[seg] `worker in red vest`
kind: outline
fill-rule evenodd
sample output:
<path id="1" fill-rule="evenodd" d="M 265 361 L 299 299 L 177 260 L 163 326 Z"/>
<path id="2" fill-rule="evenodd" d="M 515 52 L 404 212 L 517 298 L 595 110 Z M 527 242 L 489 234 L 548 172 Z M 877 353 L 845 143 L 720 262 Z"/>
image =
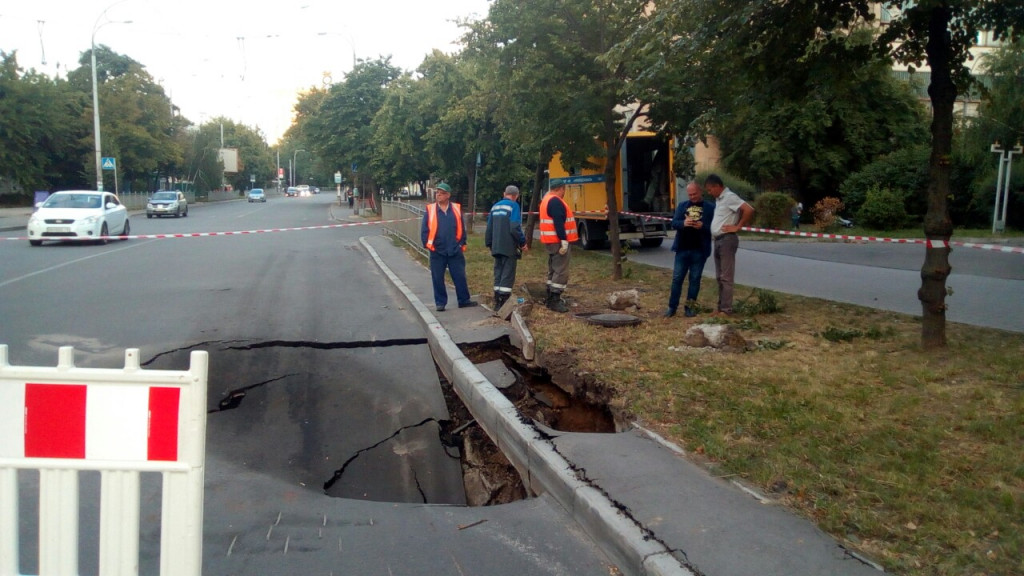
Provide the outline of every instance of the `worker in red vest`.
<path id="1" fill-rule="evenodd" d="M 454 284 L 459 308 L 478 306 L 477 302 L 471 299 L 466 277 L 466 261 L 463 253 L 466 247 L 466 237 L 462 219 L 461 205 L 450 201 L 451 187 L 442 181 L 435 190 L 435 203 L 428 204 L 421 225 L 421 243 L 428 251 L 436 311 L 440 312 L 444 311 L 448 300 L 447 289 L 445 283 L 445 270 L 449 271 Z"/>
<path id="2" fill-rule="evenodd" d="M 540 220 L 539 224 L 540 238 L 549 255 L 548 264 L 546 305 L 549 309 L 563 313 L 569 310 L 562 298 L 562 294 L 566 288 L 569 278 L 569 243 L 578 241 L 578 236 L 576 222 L 572 211 L 564 200 L 565 184 L 556 181 L 540 203 Z"/>

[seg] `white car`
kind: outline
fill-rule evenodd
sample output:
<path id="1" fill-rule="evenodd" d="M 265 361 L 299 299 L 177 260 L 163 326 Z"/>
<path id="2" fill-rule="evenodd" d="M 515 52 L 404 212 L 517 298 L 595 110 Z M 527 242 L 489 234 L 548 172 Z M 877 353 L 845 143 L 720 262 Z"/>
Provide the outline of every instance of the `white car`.
<path id="1" fill-rule="evenodd" d="M 37 208 L 28 221 L 27 232 L 31 246 L 40 246 L 44 240 L 58 241 L 80 239 L 95 239 L 103 244 L 110 235 L 127 236 L 131 233 L 127 210 L 115 194 L 109 192 L 89 191 L 60 191 L 52 194 L 43 202 L 36 204 Z"/>

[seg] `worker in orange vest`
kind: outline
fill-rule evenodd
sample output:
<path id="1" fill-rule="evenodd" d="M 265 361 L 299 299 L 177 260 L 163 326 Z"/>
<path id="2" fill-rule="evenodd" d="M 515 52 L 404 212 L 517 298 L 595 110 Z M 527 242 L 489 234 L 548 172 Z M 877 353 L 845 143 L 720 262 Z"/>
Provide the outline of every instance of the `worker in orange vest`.
<path id="1" fill-rule="evenodd" d="M 479 304 L 470 297 L 466 275 L 466 261 L 463 253 L 466 248 L 466 237 L 462 219 L 461 205 L 450 201 L 451 187 L 442 181 L 435 190 L 435 202 L 427 205 L 421 225 L 421 243 L 429 252 L 429 259 L 436 311 L 441 312 L 445 310 L 448 298 L 445 282 L 445 270 L 449 271 L 454 284 L 459 308 L 473 307 Z"/>
<path id="2" fill-rule="evenodd" d="M 569 310 L 561 295 L 566 288 L 569 278 L 569 262 L 570 258 L 569 243 L 578 241 L 578 236 L 576 222 L 572 211 L 564 200 L 565 184 L 557 180 L 539 204 L 540 220 L 539 224 L 540 238 L 549 255 L 548 264 L 546 305 L 549 309 L 563 313 Z"/>

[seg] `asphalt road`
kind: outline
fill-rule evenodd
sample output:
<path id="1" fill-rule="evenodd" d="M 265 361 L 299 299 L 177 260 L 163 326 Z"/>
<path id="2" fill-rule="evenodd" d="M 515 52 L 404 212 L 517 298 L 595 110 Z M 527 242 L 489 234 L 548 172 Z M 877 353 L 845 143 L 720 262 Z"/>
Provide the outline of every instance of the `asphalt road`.
<path id="1" fill-rule="evenodd" d="M 910 244 L 805 240 L 759 241 L 741 236 L 737 262 L 736 283 L 742 285 L 861 305 L 921 317 L 921 306 L 916 293 L 921 286 L 920 269 L 924 261 L 925 246 Z M 946 298 L 948 321 L 1024 333 L 1024 254 L 1006 253 L 955 246 L 950 257 L 952 272 L 946 283 L 953 293 Z M 662 247 L 655 249 L 640 249 L 630 253 L 629 259 L 672 269 L 673 254 L 667 241 Z M 705 267 L 705 277 L 714 280 L 714 265 L 712 257 Z"/>
<path id="2" fill-rule="evenodd" d="M 281 543 L 261 534 L 285 511 L 286 523 L 331 526 L 347 532 L 323 546 L 293 543 L 290 558 L 273 560 L 293 573 L 388 573 L 409 561 L 398 559 L 404 549 L 420 555 L 425 573 L 460 574 L 463 566 L 476 566 L 474 573 L 509 574 L 536 573 L 538 563 L 549 567 L 539 573 L 588 574 L 607 566 L 602 553 L 573 526 L 572 520 L 543 500 L 516 503 L 488 516 L 492 526 L 463 538 L 483 538 L 482 544 L 450 551 L 431 538 L 431 531 L 474 514 L 466 508 L 460 463 L 454 450 L 441 445 L 438 425 L 448 415 L 424 332 L 397 293 L 359 247 L 358 237 L 378 231 L 359 226 L 192 238 L 140 239 L 97 245 L 2 243 L 0 247 L 0 342 L 8 345 L 12 365 L 55 366 L 58 346 L 74 345 L 78 367 L 122 367 L 125 348 L 140 348 L 144 369 L 185 369 L 192 349 L 210 352 L 204 573 L 267 573 L 269 550 L 281 551 Z M 191 208 L 188 219 L 132 217 L 132 232 L 139 235 L 315 227 L 331 224 L 333 194 L 304 198 L 273 198 L 267 203 L 232 202 Z M 519 558 L 522 547 L 532 548 L 527 531 L 548 536 L 532 555 Z M 94 552 L 83 552 L 83 573 L 95 563 Z M 143 566 L 152 561 L 152 546 L 143 545 Z M 494 532 L 504 519 L 513 525 Z"/>

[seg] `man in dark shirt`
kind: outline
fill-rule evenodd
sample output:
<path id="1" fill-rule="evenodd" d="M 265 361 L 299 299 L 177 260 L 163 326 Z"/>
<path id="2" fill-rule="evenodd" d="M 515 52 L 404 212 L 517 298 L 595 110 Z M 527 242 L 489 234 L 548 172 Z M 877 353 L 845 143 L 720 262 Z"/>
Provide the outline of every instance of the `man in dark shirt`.
<path id="1" fill-rule="evenodd" d="M 677 231 L 672 248 L 675 253 L 675 257 L 669 304 L 664 314 L 665 318 L 675 316 L 680 301 L 684 279 L 689 275 L 689 286 L 685 308 L 685 316 L 694 317 L 699 309 L 697 302 L 704 265 L 712 250 L 711 224 L 715 207 L 714 203 L 704 201 L 701 189 L 696 182 L 690 181 L 686 188 L 688 199 L 678 204 L 671 225 Z"/>

